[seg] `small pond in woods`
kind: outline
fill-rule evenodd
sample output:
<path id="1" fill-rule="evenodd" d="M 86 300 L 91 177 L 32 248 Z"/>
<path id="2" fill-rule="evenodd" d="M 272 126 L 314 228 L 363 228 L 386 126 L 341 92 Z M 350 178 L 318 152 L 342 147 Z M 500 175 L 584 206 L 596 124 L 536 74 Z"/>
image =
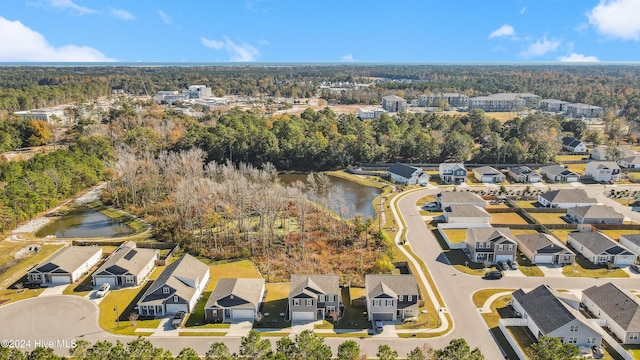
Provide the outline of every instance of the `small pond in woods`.
<path id="1" fill-rule="evenodd" d="M 97 211 L 85 206 L 81 206 L 72 210 L 58 219 L 43 227 L 35 233 L 39 237 L 53 236 L 61 238 L 78 238 L 119 237 L 131 234 L 135 231 L 127 225 L 111 218 Z"/>

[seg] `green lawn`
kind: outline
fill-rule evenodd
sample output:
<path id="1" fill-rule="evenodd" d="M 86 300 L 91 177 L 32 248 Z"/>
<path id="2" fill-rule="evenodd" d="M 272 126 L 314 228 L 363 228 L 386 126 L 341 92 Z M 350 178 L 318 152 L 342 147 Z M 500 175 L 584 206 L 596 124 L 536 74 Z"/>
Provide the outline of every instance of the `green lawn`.
<path id="1" fill-rule="evenodd" d="M 262 308 L 262 314 L 269 313 L 269 316 L 265 316 L 261 324 L 255 324 L 255 327 L 274 328 L 283 328 L 288 326 L 291 324 L 285 321 L 285 316 L 280 316 L 280 313 L 287 313 L 288 298 L 290 289 L 290 283 L 268 283 L 266 286 L 266 298 Z"/>
<path id="2" fill-rule="evenodd" d="M 519 266 L 519 270 L 526 276 L 539 277 L 544 277 L 544 273 L 539 267 L 531 263 L 521 252 L 517 252 L 517 261 Z"/>
<path id="3" fill-rule="evenodd" d="M 564 213 L 530 213 L 530 215 L 542 224 L 566 224 L 567 222 L 560 217 L 567 215 Z"/>
<path id="4" fill-rule="evenodd" d="M 129 288 L 110 291 L 99 304 L 100 311 L 99 318 L 99 323 L 101 328 L 112 333 L 126 335 L 136 335 L 135 328 L 156 328 L 160 323 L 160 319 L 138 321 L 135 327 L 129 319 L 129 315 L 134 311 L 134 307 L 140 298 L 151 285 L 153 281 L 148 281 L 143 287 Z M 116 313 L 113 308 L 117 309 L 118 317 L 120 321 L 116 322 Z"/>
<path id="5" fill-rule="evenodd" d="M 488 298 L 495 294 L 503 292 L 512 292 L 516 290 L 512 289 L 506 289 L 498 288 L 496 289 L 484 289 L 476 291 L 472 296 L 472 299 L 476 307 L 480 308 L 483 307 Z"/>
<path id="6" fill-rule="evenodd" d="M 526 220 L 517 213 L 491 213 L 492 218 L 491 223 L 494 224 L 528 224 Z"/>
<path id="7" fill-rule="evenodd" d="M 387 186 L 387 184 L 380 182 L 370 180 L 371 177 L 367 176 L 362 176 L 348 173 L 344 171 L 327 171 L 326 174 L 332 176 L 340 178 L 354 182 L 359 184 L 365 186 L 380 188 Z"/>
<path id="8" fill-rule="evenodd" d="M 23 290 L 6 289 L 0 290 L 0 306 L 8 303 L 26 299 L 36 297 L 45 290 L 43 288 L 39 288 L 37 289 L 21 289 Z"/>
<path id="9" fill-rule="evenodd" d="M 499 319 L 501 318 L 498 309 L 504 308 L 508 306 L 512 298 L 512 295 L 505 295 L 499 297 L 494 301 L 490 304 L 491 313 L 482 313 L 482 316 L 489 328 L 493 328 L 498 326 Z"/>
<path id="10" fill-rule="evenodd" d="M 571 171 L 577 174 L 584 174 L 585 172 L 586 164 L 568 164 L 564 166 Z"/>
<path id="11" fill-rule="evenodd" d="M 447 237 L 450 243 L 460 243 L 465 242 L 466 237 L 467 229 L 444 229 L 444 233 Z"/>
<path id="12" fill-rule="evenodd" d="M 587 269 L 581 266 L 577 262 L 573 265 L 567 265 L 563 267 L 563 274 L 568 277 L 581 277 L 604 278 L 628 278 L 629 276 L 625 271 L 621 269 L 617 269 L 610 271 L 606 268 L 592 269 Z"/>
<path id="13" fill-rule="evenodd" d="M 2 282 L 0 283 L 0 287 L 6 288 L 11 286 L 25 278 L 25 275 L 29 269 L 36 265 L 41 263 L 62 247 L 63 245 L 40 244 L 41 248 L 39 252 L 35 253 L 31 256 L 24 258 L 6 270 L 2 275 Z M 38 243 L 27 242 L 17 244 L 21 244 L 19 246 L 7 241 L 0 241 L 0 254 L 7 255 L 4 251 L 6 249 L 12 258 L 15 252 L 28 245 L 34 245 Z M 6 260 L 5 264 L 9 261 L 10 260 Z"/>
<path id="14" fill-rule="evenodd" d="M 422 207 L 425 203 L 430 202 L 435 202 L 436 200 L 435 196 L 429 195 L 428 195 L 421 198 L 416 202 L 416 206 Z"/>

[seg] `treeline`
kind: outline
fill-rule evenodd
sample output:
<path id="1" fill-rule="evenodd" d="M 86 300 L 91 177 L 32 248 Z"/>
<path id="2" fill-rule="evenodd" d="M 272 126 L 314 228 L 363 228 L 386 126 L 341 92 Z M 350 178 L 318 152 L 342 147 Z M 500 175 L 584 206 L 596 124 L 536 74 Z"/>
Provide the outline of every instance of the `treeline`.
<path id="1" fill-rule="evenodd" d="M 53 138 L 53 130 L 51 125 L 44 121 L 31 119 L 23 119 L 19 117 L 10 117 L 0 121 L 0 152 L 5 152 L 14 150 L 23 147 L 45 145 L 50 143 Z"/>
<path id="2" fill-rule="evenodd" d="M 0 231 L 13 228 L 20 222 L 29 219 L 38 213 L 55 206 L 59 201 L 94 185 L 103 178 L 104 160 L 110 159 L 112 153 L 109 149 L 110 145 L 105 141 L 98 138 L 82 139 L 67 150 L 61 149 L 44 155 L 40 154 L 28 160 L 4 163 L 0 164 L 0 185 L 2 189 L 0 193 Z"/>
<path id="3" fill-rule="evenodd" d="M 336 355 L 324 342 L 324 338 L 318 336 L 309 330 L 304 330 L 293 338 L 283 337 L 276 341 L 275 351 L 268 339 L 262 339 L 259 331 L 251 330 L 247 336 L 242 337 L 238 353 L 232 353 L 224 342 L 213 342 L 203 358 L 207 360 L 232 360 L 241 359 L 264 360 L 305 360 L 309 359 L 318 360 L 336 359 L 341 360 L 357 360 L 373 357 L 361 351 L 359 344 L 352 340 L 347 340 L 339 344 Z M 75 359 L 80 360 L 127 359 L 150 360 L 167 360 L 171 359 L 186 360 L 198 360 L 202 359 L 193 348 L 184 348 L 175 358 L 169 351 L 156 347 L 149 341 L 140 337 L 125 344 L 118 340 L 115 344 L 105 340 L 92 344 L 84 340 L 77 340 L 74 347 L 69 350 L 69 354 Z M 417 347 L 401 358 L 411 360 L 483 360 L 485 356 L 476 348 L 472 350 L 464 339 L 454 339 L 443 349 L 434 350 L 425 345 L 421 347 Z M 57 356 L 51 348 L 38 347 L 30 352 L 24 352 L 18 349 L 2 346 L 0 350 L 0 359 L 23 360 L 54 360 L 65 359 L 61 356 Z M 378 345 L 378 349 L 375 359 L 394 360 L 400 355 L 387 344 Z"/>

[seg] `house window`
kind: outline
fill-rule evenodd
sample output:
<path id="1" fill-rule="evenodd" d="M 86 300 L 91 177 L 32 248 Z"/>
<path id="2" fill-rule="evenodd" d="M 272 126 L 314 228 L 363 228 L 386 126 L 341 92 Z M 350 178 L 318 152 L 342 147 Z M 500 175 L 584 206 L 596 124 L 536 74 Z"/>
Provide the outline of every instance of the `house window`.
<path id="1" fill-rule="evenodd" d="M 498 247 L 499 252 L 500 251 L 503 251 L 504 247 L 504 245 L 500 244 Z"/>
<path id="2" fill-rule="evenodd" d="M 319 295 L 318 298 L 318 302 L 325 302 L 325 295 Z"/>
<path id="3" fill-rule="evenodd" d="M 576 337 L 571 337 L 568 339 L 568 343 L 571 344 L 577 344 L 577 342 L 578 338 Z"/>
<path id="4" fill-rule="evenodd" d="M 508 245 L 508 250 L 511 251 L 513 250 L 513 245 Z"/>
<path id="5" fill-rule="evenodd" d="M 163 293 L 166 294 L 170 293 L 170 289 L 168 287 L 164 287 L 163 289 Z"/>
<path id="6" fill-rule="evenodd" d="M 558 337 L 558 338 L 562 344 L 563 342 L 564 344 L 564 337 Z M 524 318 L 526 318 L 525 316 Z"/>
<path id="7" fill-rule="evenodd" d="M 571 325 L 570 330 L 572 332 L 578 332 L 579 330 L 579 325 Z"/>
<path id="8" fill-rule="evenodd" d="M 393 306 L 393 300 L 386 300 L 386 306 Z"/>
<path id="9" fill-rule="evenodd" d="M 407 297 L 407 301 L 410 301 L 408 302 L 412 301 L 412 295 L 408 295 Z"/>
<path id="10" fill-rule="evenodd" d="M 173 297 L 173 302 L 176 303 L 179 301 L 178 298 L 178 296 L 176 295 L 174 296 Z"/>
<path id="11" fill-rule="evenodd" d="M 587 338 L 587 344 L 596 344 L 596 338 L 594 337 L 589 337 L 591 338 Z"/>
<path id="12" fill-rule="evenodd" d="M 326 296 L 327 300 L 325 301 L 330 302 L 335 302 L 336 300 L 336 295 L 328 295 Z"/>
<path id="13" fill-rule="evenodd" d="M 399 295 L 398 297 L 398 301 L 400 302 L 403 301 L 403 295 Z"/>
<path id="14" fill-rule="evenodd" d="M 375 299 L 372 302 L 373 306 L 381 306 L 381 300 Z"/>
<path id="15" fill-rule="evenodd" d="M 300 306 L 300 299 L 293 299 L 293 306 Z"/>
<path id="16" fill-rule="evenodd" d="M 306 299 L 306 306 L 313 306 L 313 300 L 311 299 Z"/>
<path id="17" fill-rule="evenodd" d="M 326 308 L 327 312 L 335 311 L 335 306 L 327 306 Z"/>
<path id="18" fill-rule="evenodd" d="M 212 315 L 217 316 L 217 311 L 218 310 L 215 309 L 211 310 Z"/>
<path id="19" fill-rule="evenodd" d="M 132 283 L 134 282 L 134 278 L 131 276 L 127 276 L 126 275 L 125 280 L 128 283 Z"/>
<path id="20" fill-rule="evenodd" d="M 629 340 L 638 340 L 639 338 L 640 333 L 629 333 Z"/>

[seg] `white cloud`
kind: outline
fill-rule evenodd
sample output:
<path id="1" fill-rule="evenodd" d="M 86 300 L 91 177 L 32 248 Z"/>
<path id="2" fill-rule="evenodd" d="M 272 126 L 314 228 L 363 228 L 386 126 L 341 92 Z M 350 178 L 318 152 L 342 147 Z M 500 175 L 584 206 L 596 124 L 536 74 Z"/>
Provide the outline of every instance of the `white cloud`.
<path id="1" fill-rule="evenodd" d="M 539 39 L 534 43 L 529 45 L 529 47 L 520 53 L 521 56 L 526 57 L 542 56 L 550 52 L 556 51 L 561 44 L 561 40 L 548 40 L 545 36 L 543 39 Z"/>
<path id="2" fill-rule="evenodd" d="M 262 38 L 257 41 L 257 43 L 258 45 L 265 46 L 269 45 L 270 43 L 269 41 L 263 38 Z"/>
<path id="3" fill-rule="evenodd" d="M 50 0 L 49 4 L 53 7 L 63 9 L 71 9 L 76 11 L 80 15 L 84 15 L 91 14 L 96 12 L 96 10 L 76 4 L 71 0 Z"/>
<path id="4" fill-rule="evenodd" d="M 596 27 L 599 33 L 616 38 L 627 40 L 640 40 L 640 21 L 638 21 L 638 14 L 640 14 L 640 1 L 634 0 L 600 0 L 600 3 L 586 14 L 590 23 Z"/>
<path id="5" fill-rule="evenodd" d="M 122 9 L 110 8 L 110 15 L 114 17 L 118 18 L 122 20 L 134 20 L 135 16 L 129 12 L 125 10 Z"/>
<path id="6" fill-rule="evenodd" d="M 201 41 L 204 46 L 217 50 L 225 49 L 229 54 L 229 61 L 236 62 L 250 62 L 255 61 L 260 55 L 259 50 L 253 46 L 248 44 L 244 44 L 240 45 L 235 43 L 228 37 L 224 35 L 224 41 L 213 40 L 201 37 Z"/>
<path id="7" fill-rule="evenodd" d="M 525 5 L 519 12 L 520 15 L 522 15 L 526 12 L 527 8 Z"/>
<path id="8" fill-rule="evenodd" d="M 161 10 L 157 10 L 157 14 L 160 18 L 164 24 L 169 25 L 167 24 L 171 24 L 172 20 L 170 16 L 163 11 Z"/>
<path id="9" fill-rule="evenodd" d="M 352 54 L 346 54 L 341 57 L 341 61 L 344 62 L 352 62 L 356 61 L 353 56 Z"/>
<path id="10" fill-rule="evenodd" d="M 557 57 L 557 60 L 563 62 L 599 62 L 600 60 L 595 56 L 589 56 L 582 54 L 574 53 L 569 54 L 571 55 Z"/>
<path id="11" fill-rule="evenodd" d="M 499 28 L 493 31 L 489 36 L 489 38 L 502 37 L 508 37 L 515 36 L 515 31 L 513 27 L 507 24 L 503 25 Z"/>
<path id="12" fill-rule="evenodd" d="M 63 62 L 92 62 L 115 61 L 115 59 L 109 58 L 96 49 L 85 46 L 67 45 L 59 47 L 55 47 L 50 44 L 43 35 L 35 31 L 24 25 L 19 21 L 11 21 L 0 16 L 0 61 L 10 61 Z"/>

